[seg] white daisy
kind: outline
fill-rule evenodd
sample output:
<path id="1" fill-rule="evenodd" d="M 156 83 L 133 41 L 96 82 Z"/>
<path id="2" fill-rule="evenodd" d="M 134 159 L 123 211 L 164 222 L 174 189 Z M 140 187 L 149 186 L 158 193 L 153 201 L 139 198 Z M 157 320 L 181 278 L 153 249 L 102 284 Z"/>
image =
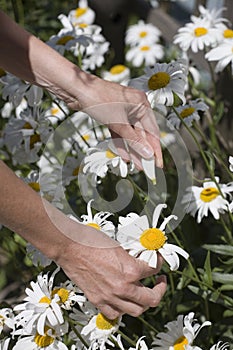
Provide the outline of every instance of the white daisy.
<path id="1" fill-rule="evenodd" d="M 170 113 L 167 117 L 168 122 L 168 126 L 171 130 L 178 129 L 180 128 L 181 122 L 180 117 L 188 127 L 191 127 L 194 120 L 197 121 L 200 119 L 199 111 L 205 112 L 208 108 L 208 106 L 204 103 L 202 99 L 196 99 L 198 100 L 193 100 L 189 101 L 187 105 L 176 107 L 176 110 L 179 115 L 179 118 L 175 112 Z"/>
<path id="2" fill-rule="evenodd" d="M 14 323 L 15 325 L 14 319 L 14 315 L 11 308 L 1 308 L 0 311 L 0 334 L 1 334 L 4 327 L 5 326 L 9 328 L 14 329 Z"/>
<path id="3" fill-rule="evenodd" d="M 46 324 L 44 334 L 42 335 L 35 330 L 37 329 L 33 329 L 31 333 L 19 338 L 17 342 L 13 348 L 13 350 L 41 350 L 39 349 L 48 350 L 68 350 L 67 346 L 62 342 L 61 337 L 68 332 L 68 323 L 64 323 L 63 325 L 60 325 L 56 327 L 52 327 L 47 325 Z"/>
<path id="4" fill-rule="evenodd" d="M 112 215 L 112 213 L 108 212 L 102 212 L 104 211 L 99 212 L 94 215 L 92 213 L 91 204 L 93 201 L 93 199 L 88 202 L 87 207 L 87 215 L 82 215 L 81 218 L 81 223 L 88 226 L 94 227 L 95 229 L 100 230 L 104 232 L 109 236 L 113 238 L 114 236 L 115 231 L 115 227 L 112 222 L 107 220 L 108 217 Z M 72 215 L 69 215 L 70 218 L 80 223 L 80 221 Z"/>
<path id="5" fill-rule="evenodd" d="M 28 108 L 21 112 L 20 118 L 14 117 L 10 118 L 4 129 L 3 134 L 5 144 L 8 149 L 12 154 L 17 162 L 18 159 L 19 164 L 22 163 L 22 156 L 20 156 L 20 151 L 24 152 L 26 157 L 30 158 L 30 153 L 35 149 L 37 154 L 43 143 L 45 144 L 53 131 L 49 121 L 45 117 L 38 107 Z M 33 160 L 35 161 L 39 159 Z"/>
<path id="6" fill-rule="evenodd" d="M 187 192 L 182 199 L 182 203 L 185 204 L 185 208 L 186 212 L 193 216 L 197 215 L 197 222 L 200 223 L 203 217 L 207 217 L 209 210 L 217 221 L 220 217 L 220 213 L 223 213 L 228 210 L 229 203 L 226 198 L 233 190 L 233 183 L 229 183 L 228 185 L 222 184 L 219 183 L 219 178 L 215 177 L 218 187 L 215 182 L 209 179 L 205 179 L 202 187 L 194 186 L 187 188 Z M 220 194 L 219 188 L 222 192 Z"/>
<path id="7" fill-rule="evenodd" d="M 11 339 L 9 338 L 5 339 L 4 339 L 0 341 L 0 350 L 8 350 L 8 347 Z"/>
<path id="8" fill-rule="evenodd" d="M 140 44 L 136 46 L 130 48 L 127 52 L 125 57 L 127 61 L 135 67 L 141 67 L 142 65 L 149 66 L 153 66 L 156 62 L 157 60 L 162 58 L 164 55 L 164 50 L 162 45 L 154 43 L 150 44 Z"/>
<path id="9" fill-rule="evenodd" d="M 141 216 L 141 217 L 134 213 L 130 213 L 127 217 L 120 217 L 119 221 L 117 239 L 121 244 L 124 249 L 129 250 L 129 254 L 142 260 L 146 261 L 148 265 L 155 268 L 157 265 L 157 256 L 159 252 L 162 255 L 164 259 L 169 265 L 171 270 L 177 270 L 179 266 L 179 259 L 178 254 L 182 255 L 186 260 L 190 255 L 181 248 L 173 244 L 166 243 L 167 237 L 165 234 L 165 230 L 166 226 L 171 219 L 177 219 L 176 215 L 171 215 L 164 219 L 164 220 L 158 229 L 157 226 L 160 214 L 163 208 L 166 208 L 166 204 L 159 204 L 154 211 L 152 221 L 152 227 L 149 226 L 148 219 L 146 215 Z"/>
<path id="10" fill-rule="evenodd" d="M 84 23 L 91 24 L 94 22 L 95 18 L 95 12 L 89 7 L 88 6 L 88 1 L 86 0 L 79 0 L 78 7 L 79 5 L 79 7 L 69 12 L 68 17 L 72 24 L 75 26 L 78 24 Z"/>
<path id="11" fill-rule="evenodd" d="M 24 97 L 27 101 L 28 105 L 32 107 L 36 105 L 40 104 L 41 101 L 43 96 L 43 89 L 37 86 L 29 84 L 29 83 L 23 81 L 17 77 L 12 74 L 8 73 L 2 77 L 0 80 L 2 84 L 3 82 L 2 97 L 3 99 L 12 102 L 13 106 L 16 107 L 20 104 Z"/>
<path id="12" fill-rule="evenodd" d="M 102 43 L 97 43 L 91 44 L 86 48 L 85 55 L 82 60 L 82 69 L 87 71 L 88 70 L 95 70 L 97 67 L 101 67 L 105 61 L 105 54 L 108 52 L 110 43 L 106 41 Z"/>
<path id="13" fill-rule="evenodd" d="M 205 56 L 205 58 L 209 61 L 218 61 L 218 62 L 215 68 L 215 72 L 220 72 L 229 64 L 231 64 L 232 75 L 233 73 L 233 38 L 226 40 L 220 44 L 216 47 L 210 50 Z"/>
<path id="14" fill-rule="evenodd" d="M 98 315 L 94 315 L 86 326 L 84 326 L 81 332 L 84 336 L 88 336 L 91 344 L 89 348 L 90 349 L 94 349 L 98 348 L 103 349 L 106 343 L 110 345 L 115 346 L 114 345 L 109 338 L 109 337 L 117 331 L 122 324 L 121 323 L 121 317 L 117 318 L 113 320 L 110 320 L 101 313 L 96 314 Z"/>
<path id="15" fill-rule="evenodd" d="M 148 347 L 143 338 L 145 338 L 145 336 L 140 337 L 137 341 L 135 347 L 129 347 L 128 350 L 149 350 Z M 121 350 L 126 350 L 121 340 L 121 335 L 119 334 L 118 333 L 117 337 L 113 337 L 116 341 L 118 345 Z"/>
<path id="16" fill-rule="evenodd" d="M 229 22 L 226 18 L 220 17 L 223 11 L 227 9 L 223 7 L 217 8 L 213 7 L 210 9 L 211 8 L 206 8 L 202 5 L 199 5 L 198 8 L 200 14 L 198 15 L 203 19 L 209 21 L 210 21 L 211 25 L 214 26 L 219 25 L 217 24 L 222 24 L 222 22 Z"/>
<path id="17" fill-rule="evenodd" d="M 229 211 L 232 212 L 233 212 L 233 200 L 229 205 Z"/>
<path id="18" fill-rule="evenodd" d="M 190 49 L 195 53 L 202 50 L 206 47 L 213 46 L 216 44 L 218 36 L 218 30 L 212 26 L 211 22 L 204 18 L 203 19 L 198 17 L 192 16 L 192 22 L 188 23 L 183 27 L 179 28 L 178 33 L 174 38 L 174 44 L 178 44 L 182 50 L 186 51 Z"/>
<path id="19" fill-rule="evenodd" d="M 130 85 L 138 89 L 146 92 L 148 99 L 153 109 L 157 104 L 161 104 L 169 106 L 173 105 L 174 101 L 174 94 L 176 94 L 182 101 L 184 105 L 185 101 L 184 90 L 186 82 L 186 76 L 183 71 L 183 67 L 177 62 L 173 62 L 169 63 L 156 63 L 153 69 L 146 66 L 144 75 L 138 78 L 133 79 L 130 81 Z"/>
<path id="20" fill-rule="evenodd" d="M 228 25 L 227 27 L 224 23 L 220 23 L 215 26 L 218 31 L 218 42 L 219 44 L 223 42 L 228 40 L 233 39 L 233 31 Z"/>
<path id="21" fill-rule="evenodd" d="M 130 25 L 126 31 L 125 37 L 125 41 L 126 45 L 134 46 L 139 45 L 150 45 L 156 43 L 159 39 L 161 35 L 161 32 L 157 27 L 150 23 L 146 23 L 142 20 L 139 20 L 137 24 L 131 25 Z"/>
<path id="22" fill-rule="evenodd" d="M 176 142 L 176 138 L 175 134 L 170 132 L 164 131 L 160 131 L 160 141 L 163 148 L 167 148 L 170 145 Z"/>
<path id="23" fill-rule="evenodd" d="M 87 151 L 87 155 L 84 159 L 84 163 L 83 170 L 84 174 L 90 173 L 95 174 L 96 180 L 97 177 L 104 178 L 109 170 L 113 173 L 122 177 L 126 177 L 128 173 L 128 168 L 127 164 L 117 153 L 117 151 L 112 141 L 113 140 L 107 140 L 97 145 L 99 146 L 91 148 Z"/>
<path id="24" fill-rule="evenodd" d="M 232 173 L 233 171 L 233 156 L 229 156 L 229 164 L 230 162 L 229 168 Z"/>
<path id="25" fill-rule="evenodd" d="M 52 124 L 57 124 L 58 121 L 62 121 L 68 114 L 69 111 L 66 105 L 61 101 L 59 101 L 59 103 L 52 102 L 51 107 L 45 111 L 45 116 Z"/>
<path id="26" fill-rule="evenodd" d="M 113 66 L 112 66 L 109 71 L 103 71 L 101 75 L 103 79 L 114 82 L 119 83 L 123 85 L 127 85 L 128 81 L 130 78 L 130 69 L 124 65 L 120 64 L 118 64 Z"/>
<path id="27" fill-rule="evenodd" d="M 21 112 L 25 110 L 28 106 L 27 102 L 25 98 L 23 98 L 19 105 L 16 107 L 15 108 L 12 102 L 6 102 L 2 108 L 1 111 L 1 117 L 4 118 L 10 118 L 14 112 L 17 118 L 21 118 L 20 117 Z"/>
<path id="28" fill-rule="evenodd" d="M 168 322 L 165 326 L 168 330 L 167 332 L 161 332 L 157 334 L 156 338 L 153 342 L 153 348 L 156 349 L 167 350 L 167 349 L 171 350 L 186 349 L 186 346 L 191 345 L 203 327 L 211 325 L 211 322 L 207 321 L 200 325 L 194 318 L 194 313 L 190 312 L 187 316 L 179 315 L 175 321 Z M 193 347 L 190 348 L 193 349 Z"/>
<path id="29" fill-rule="evenodd" d="M 227 350 L 229 349 L 229 345 L 228 343 L 224 343 L 220 341 L 219 342 L 211 347 L 210 350 Z"/>
<path id="30" fill-rule="evenodd" d="M 39 250 L 31 244 L 29 243 L 27 243 L 26 247 L 26 251 L 28 256 L 32 262 L 34 266 L 41 267 L 45 267 L 50 265 L 52 261 L 52 260 L 48 258 Z"/>
<path id="31" fill-rule="evenodd" d="M 64 321 L 62 310 L 66 305 L 74 302 L 74 301 L 82 304 L 86 299 L 83 295 L 74 294 L 74 290 L 66 287 L 53 287 L 54 278 L 59 269 L 58 267 L 53 273 L 49 279 L 48 277 L 48 273 L 43 275 L 41 274 L 37 276 L 37 282 L 31 282 L 31 288 L 26 288 L 25 292 L 27 295 L 24 299 L 24 303 L 15 306 L 14 311 L 21 311 L 15 318 L 17 328 L 18 327 L 23 326 L 22 334 L 30 334 L 35 326 L 39 335 L 44 335 L 46 323 L 49 323 L 52 327 L 56 327 L 58 325 L 62 325 Z M 17 334 L 16 330 L 15 334 Z"/>

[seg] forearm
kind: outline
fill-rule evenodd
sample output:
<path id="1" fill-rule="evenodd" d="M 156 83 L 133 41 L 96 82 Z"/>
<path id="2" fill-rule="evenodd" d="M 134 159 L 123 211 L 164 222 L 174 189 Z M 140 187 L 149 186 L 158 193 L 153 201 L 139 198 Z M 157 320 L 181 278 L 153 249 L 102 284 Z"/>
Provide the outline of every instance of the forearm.
<path id="1" fill-rule="evenodd" d="M 1 181 L 0 192 L 0 222 L 7 227 L 20 235 L 39 249 L 46 255 L 55 260 L 65 242 L 68 238 L 62 234 L 56 225 L 54 225 L 55 220 L 51 220 L 45 208 L 45 206 L 40 196 L 35 192 L 19 178 L 0 160 L 0 177 Z M 54 215 L 58 212 L 60 217 L 66 216 L 54 208 Z M 59 219 L 57 213 L 57 218 L 58 224 L 59 226 Z"/>
<path id="2" fill-rule="evenodd" d="M 63 100 L 74 109 L 85 108 L 85 99 L 81 95 L 90 85 L 94 89 L 96 84 L 100 79 L 84 72 L 71 62 L 58 53 L 53 49 L 18 25 L 0 10 L 0 39 L 1 43 L 0 58 L 0 67 L 24 80 L 40 86 L 51 92 Z"/>

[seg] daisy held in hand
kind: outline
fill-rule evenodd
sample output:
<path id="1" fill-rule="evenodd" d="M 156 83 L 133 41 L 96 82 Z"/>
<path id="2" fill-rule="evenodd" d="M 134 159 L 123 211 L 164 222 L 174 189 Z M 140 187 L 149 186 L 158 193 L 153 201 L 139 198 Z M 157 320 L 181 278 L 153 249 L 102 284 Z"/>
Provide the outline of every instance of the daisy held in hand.
<path id="1" fill-rule="evenodd" d="M 179 259 L 178 254 L 182 255 L 186 259 L 188 260 L 189 254 L 179 247 L 173 244 L 166 243 L 167 237 L 165 234 L 165 228 L 171 219 L 177 219 L 176 215 L 171 215 L 164 219 L 161 225 L 157 228 L 159 217 L 162 209 L 167 207 L 166 204 L 159 204 L 154 211 L 152 221 L 152 227 L 150 227 L 148 219 L 146 215 L 141 216 L 141 217 L 134 213 L 130 213 L 125 217 L 120 217 L 119 221 L 117 239 L 123 248 L 129 251 L 129 254 L 147 262 L 149 266 L 156 268 L 157 265 L 158 253 L 160 253 L 164 259 L 169 265 L 171 270 L 177 270 L 179 267 Z"/>

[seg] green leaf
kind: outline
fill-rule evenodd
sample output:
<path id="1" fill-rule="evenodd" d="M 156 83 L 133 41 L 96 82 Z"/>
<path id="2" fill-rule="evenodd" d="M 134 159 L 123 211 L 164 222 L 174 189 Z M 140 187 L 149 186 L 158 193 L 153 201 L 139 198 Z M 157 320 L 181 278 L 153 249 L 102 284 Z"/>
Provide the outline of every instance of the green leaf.
<path id="1" fill-rule="evenodd" d="M 204 273 L 203 280 L 211 286 L 213 285 L 212 274 L 211 266 L 210 261 L 210 251 L 208 251 L 205 262 L 204 267 Z"/>
<path id="2" fill-rule="evenodd" d="M 203 248 L 216 253 L 219 254 L 233 256 L 233 246 L 227 245 L 216 245 L 206 244 L 202 246 Z"/>
<path id="3" fill-rule="evenodd" d="M 212 277 L 213 281 L 215 281 L 219 283 L 226 284 L 233 284 L 233 274 L 224 273 L 212 272 Z"/>

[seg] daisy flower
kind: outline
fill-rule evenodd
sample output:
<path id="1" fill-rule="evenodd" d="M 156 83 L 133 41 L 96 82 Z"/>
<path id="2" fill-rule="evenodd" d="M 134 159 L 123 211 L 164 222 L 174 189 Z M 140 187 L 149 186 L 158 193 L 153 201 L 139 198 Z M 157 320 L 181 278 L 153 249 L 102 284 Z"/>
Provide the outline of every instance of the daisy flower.
<path id="1" fill-rule="evenodd" d="M 181 122 L 180 117 L 188 127 L 191 127 L 193 121 L 198 121 L 200 118 L 199 111 L 205 112 L 208 108 L 208 106 L 200 99 L 195 99 L 197 100 L 193 100 L 189 101 L 186 105 L 176 107 L 176 110 L 179 115 L 179 118 L 175 112 L 170 113 L 167 118 L 168 122 L 168 127 L 172 130 L 177 129 L 181 128 L 180 127 Z"/>
<path id="2" fill-rule="evenodd" d="M 217 8 L 214 7 L 210 9 L 211 8 L 206 8 L 202 5 L 199 5 L 198 7 L 200 15 L 201 18 L 206 20 L 210 22 L 212 26 L 215 26 L 219 24 L 222 24 L 222 22 L 229 22 L 226 18 L 220 17 L 222 13 L 226 8 L 223 7 Z"/>
<path id="3" fill-rule="evenodd" d="M 41 350 L 39 349 L 48 350 L 68 350 L 67 346 L 62 342 L 61 337 L 68 332 L 68 323 L 64 323 L 63 325 L 60 325 L 56 327 L 52 327 L 47 325 L 46 324 L 44 334 L 42 335 L 35 330 L 37 329 L 33 329 L 31 333 L 25 336 L 19 338 L 19 339 L 13 348 L 13 350 Z"/>
<path id="4" fill-rule="evenodd" d="M 76 289 L 70 287 L 70 286 L 53 287 L 55 274 L 61 269 L 57 268 L 53 273 L 49 279 L 48 274 L 43 275 L 41 274 L 37 276 L 37 282 L 31 282 L 31 288 L 26 288 L 25 292 L 27 295 L 24 299 L 24 303 L 15 306 L 14 311 L 21 311 L 15 318 L 17 328 L 18 327 L 23 326 L 23 333 L 31 333 L 35 326 L 37 331 L 40 335 L 45 335 L 45 327 L 47 322 L 53 327 L 64 324 L 64 320 L 62 310 L 67 308 L 67 305 L 71 305 L 73 302 L 77 302 L 81 304 L 86 300 L 84 296 L 75 293 Z M 78 292 L 81 292 L 77 289 Z"/>
<path id="5" fill-rule="evenodd" d="M 233 156 L 229 156 L 229 164 L 230 162 L 229 168 L 232 173 L 233 171 Z"/>
<path id="6" fill-rule="evenodd" d="M 229 27 L 224 24 L 224 23 L 220 23 L 215 26 L 218 31 L 218 42 L 219 44 L 225 41 L 227 42 L 228 40 L 233 39 L 233 30 Z"/>
<path id="7" fill-rule="evenodd" d="M 223 71 L 224 68 L 229 64 L 231 64 L 232 75 L 233 73 L 233 38 L 230 39 L 226 40 L 225 40 L 220 44 L 216 47 L 210 50 L 205 56 L 205 58 L 209 61 L 218 61 L 215 68 L 215 72 L 217 73 Z"/>
<path id="8" fill-rule="evenodd" d="M 127 85 L 127 83 L 130 77 L 130 69 L 124 65 L 120 64 L 119 64 L 112 66 L 110 70 L 108 71 L 103 71 L 102 74 L 101 73 L 103 79 L 114 82 L 124 85 Z"/>
<path id="9" fill-rule="evenodd" d="M 0 349 L 3 350 L 8 350 L 8 347 L 11 339 L 9 338 L 5 339 L 0 341 Z"/>
<path id="10" fill-rule="evenodd" d="M 95 147 L 91 148 L 87 151 L 87 156 L 84 157 L 84 163 L 83 170 L 84 174 L 90 173 L 95 175 L 96 179 L 97 177 L 104 178 L 108 172 L 109 171 L 124 178 L 128 173 L 128 168 L 127 164 L 117 153 L 117 151 L 112 141 L 110 140 L 106 140 Z"/>
<path id="11" fill-rule="evenodd" d="M 148 347 L 143 338 L 145 338 L 145 336 L 140 337 L 138 340 L 137 340 L 135 348 L 131 347 L 128 348 L 128 350 L 149 350 Z M 121 336 L 119 333 L 116 338 L 115 336 L 114 338 L 116 341 L 118 345 L 121 350 L 125 350 L 125 346 L 124 348 L 122 341 L 121 340 Z"/>
<path id="12" fill-rule="evenodd" d="M 153 66 L 156 62 L 157 59 L 161 59 L 164 55 L 164 51 L 162 45 L 153 43 L 151 44 L 140 44 L 136 46 L 132 47 L 127 51 L 126 56 L 125 56 L 127 61 L 131 63 L 134 67 L 139 67 L 143 65 L 148 66 Z"/>
<path id="13" fill-rule="evenodd" d="M 28 256 L 32 262 L 34 266 L 39 267 L 44 267 L 49 266 L 52 262 L 52 260 L 48 258 L 39 250 L 31 244 L 29 243 L 27 243 L 26 247 L 26 251 Z"/>
<path id="14" fill-rule="evenodd" d="M 220 340 L 219 342 L 211 347 L 210 350 L 225 350 L 229 349 L 229 344 L 227 343 L 222 343 Z"/>
<path id="15" fill-rule="evenodd" d="M 56 124 L 58 121 L 62 121 L 65 118 L 69 111 L 66 105 L 61 101 L 59 101 L 59 103 L 52 102 L 51 107 L 45 112 L 45 116 L 52 124 Z"/>
<path id="16" fill-rule="evenodd" d="M 164 131 L 160 131 L 160 141 L 163 148 L 167 148 L 170 145 L 176 142 L 176 137 L 174 133 Z"/>
<path id="17" fill-rule="evenodd" d="M 20 104 L 24 97 L 27 101 L 28 105 L 32 107 L 39 104 L 41 102 L 43 95 L 43 89 L 37 86 L 29 84 L 29 83 L 23 81 L 17 77 L 12 74 L 8 73 L 1 77 L 0 81 L 3 85 L 2 94 L 2 98 L 5 100 L 9 100 L 7 101 L 12 102 L 13 106 L 16 107 Z"/>
<path id="18" fill-rule="evenodd" d="M 102 65 L 105 61 L 105 54 L 108 52 L 110 43 L 106 41 L 102 43 L 97 43 L 91 44 L 87 47 L 85 51 L 85 55 L 82 60 L 82 69 L 87 71 L 88 70 L 95 70 L 97 67 L 101 67 Z"/>
<path id="19" fill-rule="evenodd" d="M 112 215 L 112 213 L 108 212 L 102 212 L 104 211 L 99 212 L 94 215 L 93 215 L 91 207 L 91 203 L 94 201 L 93 199 L 88 202 L 87 207 L 87 215 L 82 215 L 81 218 L 81 223 L 85 225 L 93 227 L 98 230 L 100 230 L 104 232 L 109 236 L 113 238 L 114 236 L 115 231 L 115 227 L 112 222 L 107 220 L 108 217 Z M 72 215 L 69 215 L 70 218 L 80 223 L 80 221 Z"/>
<path id="20" fill-rule="evenodd" d="M 233 183 L 229 183 L 228 185 L 222 184 L 219 183 L 219 178 L 215 177 L 217 184 L 209 179 L 205 179 L 202 187 L 192 186 L 186 189 L 186 193 L 183 198 L 182 202 L 185 206 L 185 211 L 194 217 L 197 213 L 197 222 L 200 223 L 203 217 L 207 217 L 209 210 L 214 217 L 217 221 L 220 217 L 220 213 L 223 213 L 228 210 L 229 203 L 226 198 L 233 190 Z"/>
<path id="21" fill-rule="evenodd" d="M 89 337 L 90 345 L 89 349 L 94 349 L 98 348 L 103 349 L 106 343 L 110 345 L 115 346 L 114 345 L 109 338 L 109 337 L 117 331 L 122 324 L 121 321 L 121 317 L 111 320 L 106 317 L 101 313 L 97 313 L 99 314 L 93 316 L 90 320 L 87 325 L 82 328 L 81 334 Z"/>
<path id="22" fill-rule="evenodd" d="M 92 24 L 94 22 L 95 18 L 95 12 L 89 7 L 88 6 L 88 1 L 86 0 L 79 0 L 79 7 L 69 12 L 68 17 L 72 24 L 75 26 L 82 23 Z"/>
<path id="23" fill-rule="evenodd" d="M 149 266 L 156 268 L 158 253 L 160 253 L 164 259 L 169 265 L 171 270 L 177 270 L 179 266 L 179 259 L 178 254 L 182 255 L 186 260 L 190 255 L 181 248 L 173 244 L 166 243 L 167 237 L 165 234 L 165 230 L 166 226 L 171 219 L 177 219 L 176 215 L 171 215 L 164 219 L 161 225 L 157 228 L 159 217 L 162 209 L 167 207 L 166 204 L 159 204 L 154 211 L 152 221 L 152 227 L 149 226 L 148 219 L 146 215 L 141 216 L 141 217 L 134 213 L 130 213 L 125 217 L 120 217 L 119 221 L 117 239 L 123 248 L 129 251 L 129 254 L 147 262 Z"/>
<path id="24" fill-rule="evenodd" d="M 125 41 L 126 45 L 134 46 L 141 45 L 150 45 L 156 43 L 159 39 L 161 35 L 161 32 L 157 27 L 150 23 L 146 23 L 142 20 L 139 20 L 138 23 L 130 26 L 128 28 L 125 35 Z"/>
<path id="25" fill-rule="evenodd" d="M 192 346 L 194 340 L 197 336 L 203 327 L 211 325 L 211 322 L 205 321 L 201 326 L 194 318 L 194 313 L 190 312 L 187 316 L 179 315 L 175 321 L 168 322 L 165 326 L 168 330 L 167 332 L 162 332 L 158 333 L 155 340 L 153 341 L 154 349 L 159 349 L 163 350 L 167 349 L 172 350 L 184 349 L 188 348 L 188 345 Z M 193 349 L 193 347 L 190 348 Z"/>
<path id="26" fill-rule="evenodd" d="M 180 63 L 176 62 L 172 62 L 170 63 L 156 63 L 153 68 L 145 67 L 145 74 L 138 78 L 132 79 L 129 85 L 146 92 L 147 96 L 152 108 L 159 104 L 170 106 L 174 104 L 174 93 L 181 99 L 183 104 L 185 103 L 184 89 L 186 82 L 186 76 L 183 71 L 183 68 Z"/>
<path id="27" fill-rule="evenodd" d="M 9 328 L 14 329 L 14 323 L 15 325 L 14 319 L 14 315 L 11 308 L 4 308 L 0 309 L 0 336 L 3 330 L 4 326 L 7 326 Z"/>
<path id="28" fill-rule="evenodd" d="M 218 30 L 212 26 L 211 21 L 209 21 L 205 18 L 201 18 L 192 16 L 192 22 L 188 23 L 183 27 L 179 28 L 178 33 L 174 38 L 174 44 L 178 44 L 182 50 L 186 51 L 190 49 L 195 53 L 202 50 L 206 47 L 213 46 L 216 44 L 218 36 Z"/>

